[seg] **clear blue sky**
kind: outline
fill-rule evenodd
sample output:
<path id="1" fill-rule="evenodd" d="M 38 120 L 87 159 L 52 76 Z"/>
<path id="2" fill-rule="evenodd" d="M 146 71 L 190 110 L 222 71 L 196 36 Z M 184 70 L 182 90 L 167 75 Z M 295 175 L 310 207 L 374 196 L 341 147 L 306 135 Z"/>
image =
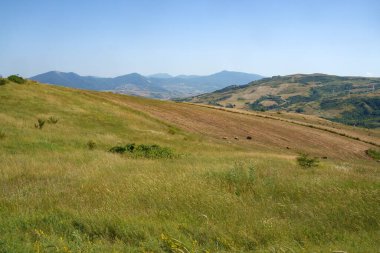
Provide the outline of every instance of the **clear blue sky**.
<path id="1" fill-rule="evenodd" d="M 262 74 L 267 76 L 288 74 L 321 72 L 330 74 L 347 75 L 380 76 L 380 0 L 374 0 L 276 0 L 136 0 L 132 1 L 100 0 L 0 0 L 0 74 L 7 75 L 16 73 L 27 77 L 51 70 L 72 71 L 82 75 L 113 76 L 134 72 L 145 74 L 164 72 L 172 74 L 207 74 L 223 70 L 231 70 Z"/>

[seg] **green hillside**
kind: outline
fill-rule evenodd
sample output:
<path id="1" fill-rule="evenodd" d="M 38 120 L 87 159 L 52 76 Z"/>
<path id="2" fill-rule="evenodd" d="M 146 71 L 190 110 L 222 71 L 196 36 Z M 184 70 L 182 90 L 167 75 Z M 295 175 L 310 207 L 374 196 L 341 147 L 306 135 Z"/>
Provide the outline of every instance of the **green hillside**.
<path id="1" fill-rule="evenodd" d="M 261 111 L 276 110 L 301 113 L 313 115 L 350 125 L 371 128 L 375 128 L 380 127 L 380 78 L 348 77 L 343 77 L 319 74 L 301 75 L 279 76 L 259 80 L 243 86 L 232 86 L 215 92 L 202 95 L 184 100 L 191 102 L 211 104 L 226 107 Z"/>
<path id="2" fill-rule="evenodd" d="M 109 93 L 79 90 L 40 84 L 30 81 L 20 84 L 10 81 L 1 81 L 0 90 L 0 252 L 330 252 L 337 250 L 352 252 L 375 252 L 379 250 L 380 220 L 380 176 L 379 163 L 366 154 L 378 154 L 378 146 L 380 133 L 376 130 L 365 131 L 336 124 L 336 131 L 346 131 L 358 138 L 352 138 L 312 127 L 308 127 L 274 119 L 245 115 L 179 103 L 152 100 Z M 303 169 L 296 161 L 300 151 L 309 152 L 311 157 L 318 156 L 319 166 Z M 250 126 L 257 127 L 257 134 L 248 139 L 243 131 L 235 140 L 232 134 Z M 124 147 L 133 142 L 136 150 L 121 154 L 108 151 L 115 146 Z M 215 129 L 206 127 L 217 120 L 224 123 L 220 127 L 221 138 Z M 208 120 L 204 130 L 197 128 L 202 119 Z M 180 125 L 184 120 L 177 113 L 193 124 Z M 320 141 L 314 144 L 307 139 Z"/>

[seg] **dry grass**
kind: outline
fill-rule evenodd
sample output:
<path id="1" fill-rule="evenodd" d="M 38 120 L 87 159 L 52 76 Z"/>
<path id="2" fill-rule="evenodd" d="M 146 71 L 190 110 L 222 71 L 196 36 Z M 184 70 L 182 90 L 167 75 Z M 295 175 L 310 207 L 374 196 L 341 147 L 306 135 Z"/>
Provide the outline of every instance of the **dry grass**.
<path id="1" fill-rule="evenodd" d="M 351 252 L 376 252 L 379 248 L 379 183 L 380 173 L 377 162 L 362 157 L 361 150 L 366 144 L 319 130 L 278 121 L 188 105 L 156 101 L 111 94 L 81 91 L 42 85 L 7 85 L 0 87 L 0 127 L 7 135 L 0 142 L 0 252 L 175 252 L 172 245 L 195 252 L 311 252 L 330 252 L 335 249 Z M 179 156 L 173 159 L 157 159 L 135 158 L 106 152 L 111 146 L 130 142 L 153 144 L 171 148 Z M 296 151 L 282 148 L 294 142 L 295 147 L 317 153 L 331 152 L 332 159 L 322 160 L 319 167 L 309 170 L 300 169 L 295 162 Z M 48 118 L 53 115 L 60 120 L 55 124 L 47 124 L 41 131 L 34 128 L 36 118 Z M 253 141 L 243 140 L 220 140 L 219 135 L 243 136 L 252 132 Z M 90 151 L 87 144 L 90 139 L 97 144 Z M 351 157 L 343 162 L 342 157 Z"/>

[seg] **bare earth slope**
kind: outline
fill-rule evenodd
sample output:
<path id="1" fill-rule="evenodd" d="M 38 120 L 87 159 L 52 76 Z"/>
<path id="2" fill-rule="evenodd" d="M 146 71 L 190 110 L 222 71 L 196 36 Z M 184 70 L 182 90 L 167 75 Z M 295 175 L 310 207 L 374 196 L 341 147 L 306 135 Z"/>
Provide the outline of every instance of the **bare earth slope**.
<path id="1" fill-rule="evenodd" d="M 275 119 L 265 118 L 266 113 L 258 116 L 254 114 L 233 113 L 233 111 L 219 110 L 216 108 L 208 108 L 190 104 L 169 102 L 164 102 L 132 97 L 127 99 L 123 96 L 116 96 L 112 94 L 101 94 L 116 103 L 134 108 L 145 112 L 160 119 L 168 121 L 184 129 L 220 139 L 226 137 L 232 142 L 249 146 L 275 150 L 279 152 L 290 149 L 294 152 L 307 152 L 321 156 L 326 156 L 344 159 L 349 159 L 353 157 L 365 158 L 365 150 L 374 146 L 358 140 L 354 140 L 341 135 L 314 128 L 299 125 Z M 352 128 L 345 132 L 379 145 L 380 138 L 356 131 Z M 246 136 L 251 136 L 253 140 L 247 140 Z M 235 141 L 235 136 L 239 139 Z"/>

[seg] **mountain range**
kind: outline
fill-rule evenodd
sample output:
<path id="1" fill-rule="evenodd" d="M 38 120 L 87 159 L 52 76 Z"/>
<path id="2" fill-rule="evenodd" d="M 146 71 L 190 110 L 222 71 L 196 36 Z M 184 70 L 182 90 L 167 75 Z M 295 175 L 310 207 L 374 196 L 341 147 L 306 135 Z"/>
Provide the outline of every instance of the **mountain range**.
<path id="1" fill-rule="evenodd" d="M 229 71 L 223 71 L 210 75 L 205 76 L 187 75 L 172 76 L 166 73 L 162 73 L 146 76 L 136 73 L 128 74 L 111 78 L 88 76 L 82 76 L 72 72 L 67 72 L 51 71 L 31 77 L 29 79 L 44 83 L 76 88 L 92 90 L 109 91 L 118 93 L 142 96 L 161 99 L 180 98 L 191 96 L 213 91 L 232 85 L 241 85 L 263 78 L 261 75 Z"/>
<path id="2" fill-rule="evenodd" d="M 314 115 L 346 124 L 371 128 L 380 127 L 380 78 L 350 77 L 320 74 L 297 74 L 285 76 L 274 76 L 270 78 L 264 78 L 245 85 L 236 85 L 224 88 L 217 91 L 189 98 L 181 99 L 184 101 L 207 104 L 223 107 L 249 110 L 264 111 L 276 111 L 280 113 L 283 111 L 300 113 Z"/>

